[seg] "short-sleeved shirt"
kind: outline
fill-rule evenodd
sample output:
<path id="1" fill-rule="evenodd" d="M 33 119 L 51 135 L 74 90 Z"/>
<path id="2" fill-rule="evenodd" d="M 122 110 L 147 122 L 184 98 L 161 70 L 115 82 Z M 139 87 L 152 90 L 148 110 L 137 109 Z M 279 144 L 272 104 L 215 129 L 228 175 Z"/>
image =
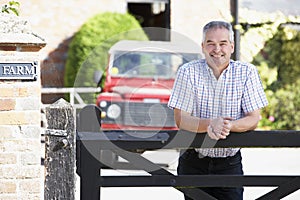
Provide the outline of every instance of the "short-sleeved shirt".
<path id="1" fill-rule="evenodd" d="M 179 68 L 169 101 L 168 106 L 173 109 L 176 108 L 187 112 L 196 117 L 212 119 L 218 117 L 230 117 L 236 120 L 245 116 L 245 114 L 264 107 L 268 104 L 266 96 L 257 70 L 255 66 L 251 64 L 238 61 L 230 60 L 229 66 L 223 71 L 218 79 L 214 76 L 212 69 L 207 64 L 204 58 L 200 60 L 192 61 Z M 240 149 L 236 148 L 202 148 L 196 150 L 204 156 L 215 157 L 222 157 L 233 156 Z"/>

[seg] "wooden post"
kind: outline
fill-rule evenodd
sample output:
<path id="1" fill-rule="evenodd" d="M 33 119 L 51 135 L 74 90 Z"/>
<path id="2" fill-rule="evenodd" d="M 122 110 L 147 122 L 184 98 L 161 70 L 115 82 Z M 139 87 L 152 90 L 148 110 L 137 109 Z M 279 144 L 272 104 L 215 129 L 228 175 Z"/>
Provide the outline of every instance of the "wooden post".
<path id="1" fill-rule="evenodd" d="M 100 162 L 100 156 L 101 152 L 98 146 L 93 146 L 92 143 L 77 141 L 77 165 L 78 163 L 77 169 L 80 176 L 80 200 L 100 200 L 101 194 L 100 196 L 101 189 L 100 191 L 99 180 L 101 173 L 101 168 L 102 166 Z M 93 105 L 88 105 L 81 110 L 79 114 L 79 118 L 77 122 L 77 131 L 96 132 L 100 131 L 101 122 L 99 117 L 101 116 L 101 110 L 97 106 Z"/>
<path id="2" fill-rule="evenodd" d="M 58 101 L 46 108 L 46 117 L 48 126 L 45 132 L 45 163 L 44 161 L 45 169 L 45 187 L 44 194 L 45 200 L 62 199 L 75 199 L 75 123 L 74 112 L 72 107 L 69 103 L 62 99 L 58 100 Z"/>

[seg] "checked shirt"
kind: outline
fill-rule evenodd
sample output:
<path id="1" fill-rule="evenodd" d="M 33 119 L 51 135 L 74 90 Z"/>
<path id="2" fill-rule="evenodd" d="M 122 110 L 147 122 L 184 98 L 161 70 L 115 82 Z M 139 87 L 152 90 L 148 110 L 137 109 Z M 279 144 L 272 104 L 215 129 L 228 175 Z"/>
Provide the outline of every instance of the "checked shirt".
<path id="1" fill-rule="evenodd" d="M 259 75 L 255 66 L 251 64 L 238 61 L 231 60 L 229 65 L 222 73 L 218 79 L 215 77 L 211 68 L 209 68 L 205 60 L 201 59 L 190 62 L 179 68 L 177 75 L 169 101 L 168 106 L 173 109 L 176 108 L 187 112 L 194 116 L 201 118 L 232 117 L 235 120 L 239 119 L 245 116 L 246 113 L 265 107 L 268 103 Z M 215 157 L 222 157 L 233 156 L 240 149 L 236 148 L 202 148 L 196 150 L 204 156 Z"/>

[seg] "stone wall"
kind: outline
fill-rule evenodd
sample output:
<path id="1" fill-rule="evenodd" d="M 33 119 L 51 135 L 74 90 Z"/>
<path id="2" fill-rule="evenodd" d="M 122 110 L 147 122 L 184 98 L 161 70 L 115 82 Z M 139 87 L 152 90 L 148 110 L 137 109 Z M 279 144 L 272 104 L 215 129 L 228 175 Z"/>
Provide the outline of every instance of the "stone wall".
<path id="1" fill-rule="evenodd" d="M 40 69 L 38 61 L 36 70 L 37 79 L 30 80 L 26 80 L 21 77 L 8 79 L 2 76 L 0 78 L 0 199 L 3 200 L 36 200 L 42 199 L 43 195 L 43 185 L 44 175 L 41 166 L 41 155 L 42 151 L 41 144 L 41 130 L 40 126 L 41 120 L 40 114 L 41 104 L 41 92 Z M 31 31 L 27 21 L 13 15 L 8 15 L 0 14 L 0 65 L 15 63 L 33 63 L 39 60 L 39 50 L 45 46 L 45 42 Z M 1 72 L 3 76 L 3 68 L 0 68 Z"/>

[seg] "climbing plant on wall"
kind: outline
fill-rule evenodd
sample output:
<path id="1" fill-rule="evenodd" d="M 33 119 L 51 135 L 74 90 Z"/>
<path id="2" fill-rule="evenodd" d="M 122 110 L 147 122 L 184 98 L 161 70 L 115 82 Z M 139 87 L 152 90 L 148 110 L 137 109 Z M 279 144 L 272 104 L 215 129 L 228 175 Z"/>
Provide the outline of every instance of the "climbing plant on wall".
<path id="1" fill-rule="evenodd" d="M 244 11 L 243 18 L 240 22 L 245 25 L 241 27 L 241 31 L 242 35 L 241 40 L 241 58 L 256 65 L 259 71 L 267 96 L 270 105 L 262 110 L 262 119 L 260 122 L 260 128 L 275 129 L 300 129 L 300 70 L 300 57 L 299 59 L 300 44 L 299 40 L 300 36 L 300 19 L 296 17 L 287 17 L 280 13 L 268 14 L 253 13 L 253 11 Z"/>
<path id="2" fill-rule="evenodd" d="M 266 90 L 270 104 L 268 109 L 263 112 L 265 119 L 261 122 L 275 129 L 300 129 L 300 60 L 299 56 L 300 50 L 300 31 L 293 28 L 293 25 L 284 24 L 278 28 L 278 30 L 274 37 L 267 42 L 261 54 L 257 55 L 254 59 L 254 64 L 260 67 L 264 65 L 268 66 L 263 76 L 265 79 L 264 83 L 266 87 Z"/>

